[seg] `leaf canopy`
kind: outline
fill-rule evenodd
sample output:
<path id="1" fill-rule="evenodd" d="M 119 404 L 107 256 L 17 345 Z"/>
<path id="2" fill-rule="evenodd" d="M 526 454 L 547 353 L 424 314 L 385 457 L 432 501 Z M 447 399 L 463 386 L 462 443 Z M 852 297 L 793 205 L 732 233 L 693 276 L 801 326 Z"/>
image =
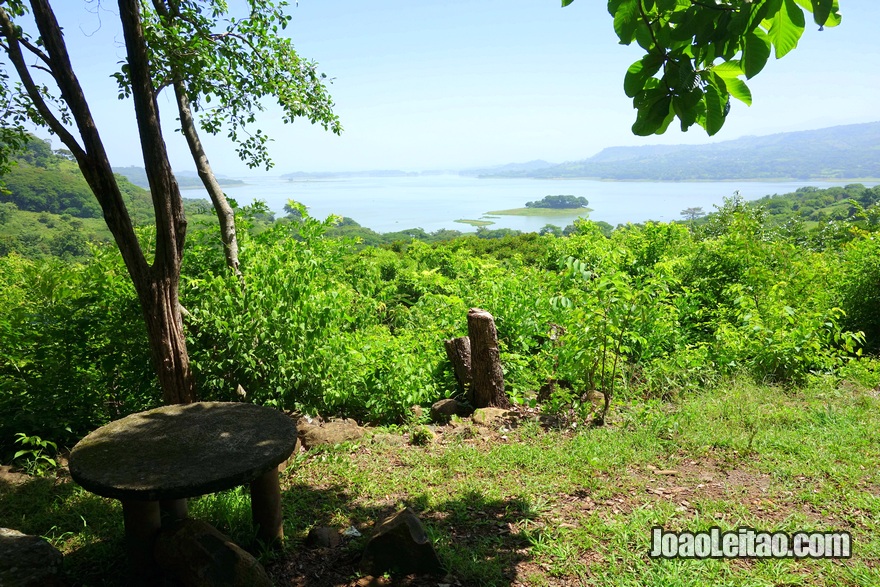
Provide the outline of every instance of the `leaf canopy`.
<path id="1" fill-rule="evenodd" d="M 637 112 L 633 132 L 639 135 L 663 133 L 673 118 L 678 117 L 683 131 L 698 123 L 710 136 L 720 131 L 729 113 L 731 96 L 751 106 L 752 95 L 743 78 L 750 79 L 762 71 L 772 52 L 778 60 L 796 48 L 806 26 L 805 11 L 811 13 L 819 29 L 838 25 L 841 21 L 838 0 L 608 0 L 607 7 L 613 19 L 613 26 L 621 44 L 630 45 L 635 41 L 645 52 L 645 56 L 628 68 L 624 78 L 624 93 L 630 97 Z M 570 5 L 574 0 L 562 0 L 562 7 Z"/>

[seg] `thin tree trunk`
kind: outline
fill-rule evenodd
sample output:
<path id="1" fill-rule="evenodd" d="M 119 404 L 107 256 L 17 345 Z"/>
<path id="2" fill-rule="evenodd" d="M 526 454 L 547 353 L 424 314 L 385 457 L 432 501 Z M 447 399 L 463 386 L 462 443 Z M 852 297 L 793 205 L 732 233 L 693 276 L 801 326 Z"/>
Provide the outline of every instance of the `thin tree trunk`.
<path id="1" fill-rule="evenodd" d="M 239 266 L 237 238 L 233 211 L 216 179 L 198 135 L 185 86 L 181 80 L 175 78 L 173 85 L 180 115 L 181 128 L 189 146 L 199 176 L 212 201 L 220 227 L 226 262 L 235 275 L 241 278 L 242 275 Z"/>
<path id="2" fill-rule="evenodd" d="M 464 399 L 473 406 L 474 403 L 473 394 L 471 358 L 471 349 L 469 337 L 460 337 L 446 340 L 445 339 L 444 344 L 448 359 L 453 365 L 455 376 Z"/>

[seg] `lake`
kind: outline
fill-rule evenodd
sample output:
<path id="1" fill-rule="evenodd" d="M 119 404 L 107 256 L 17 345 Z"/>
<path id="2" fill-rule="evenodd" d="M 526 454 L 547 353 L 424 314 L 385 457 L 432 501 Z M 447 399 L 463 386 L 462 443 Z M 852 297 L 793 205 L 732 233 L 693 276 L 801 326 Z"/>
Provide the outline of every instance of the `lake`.
<path id="1" fill-rule="evenodd" d="M 789 193 L 807 184 L 825 188 L 852 182 L 764 182 L 742 181 L 710 182 L 619 182 L 578 179 L 567 180 L 515 179 L 482 179 L 453 175 L 423 175 L 403 177 L 348 177 L 336 179 L 288 180 L 275 176 L 242 178 L 247 184 L 223 188 L 227 195 L 244 205 L 261 198 L 278 215 L 284 215 L 283 208 L 289 198 L 305 204 L 313 217 L 324 218 L 331 214 L 350 217 L 362 225 L 378 232 L 389 232 L 418 227 L 430 232 L 440 229 L 453 229 L 465 232 L 476 230 L 467 224 L 456 223 L 455 219 L 479 219 L 489 211 L 523 207 L 527 201 L 539 200 L 547 195 L 570 195 L 586 197 L 593 211 L 588 214 L 591 219 L 616 225 L 631 222 L 680 220 L 683 208 L 698 207 L 709 213 L 737 190 L 748 201 L 768 195 Z M 490 219 L 496 223 L 488 228 L 510 228 L 525 231 L 539 231 L 546 223 L 564 226 L 574 221 L 573 217 L 505 216 Z M 189 189 L 184 196 L 198 197 Z"/>

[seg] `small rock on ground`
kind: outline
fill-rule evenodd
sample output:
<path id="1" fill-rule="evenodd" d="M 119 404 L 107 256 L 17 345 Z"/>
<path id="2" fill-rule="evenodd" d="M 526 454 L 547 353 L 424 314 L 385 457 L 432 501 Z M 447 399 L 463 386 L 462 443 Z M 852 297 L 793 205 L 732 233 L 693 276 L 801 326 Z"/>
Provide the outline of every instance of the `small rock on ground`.
<path id="1" fill-rule="evenodd" d="M 43 538 L 25 534 L 14 529 L 0 528 L 0 587 L 62 587 L 65 583 L 62 577 L 63 555 Z"/>
<path id="2" fill-rule="evenodd" d="M 309 422 L 302 418 L 297 425 L 298 435 L 303 445 L 307 449 L 321 445 L 333 445 L 348 441 L 358 440 L 365 434 L 365 430 L 352 419 L 333 420 L 323 423 L 315 421 Z"/>

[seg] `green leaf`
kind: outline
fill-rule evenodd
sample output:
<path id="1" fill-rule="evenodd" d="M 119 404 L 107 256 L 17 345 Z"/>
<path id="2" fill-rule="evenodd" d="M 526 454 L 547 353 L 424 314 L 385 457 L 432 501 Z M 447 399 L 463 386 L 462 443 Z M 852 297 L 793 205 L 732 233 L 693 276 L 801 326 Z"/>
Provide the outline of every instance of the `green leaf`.
<path id="1" fill-rule="evenodd" d="M 658 72 L 663 62 L 662 57 L 654 54 L 647 54 L 640 60 L 632 64 L 625 75 L 624 82 L 624 91 L 628 97 L 633 98 L 640 91 L 644 88 L 646 81 Z"/>
<path id="2" fill-rule="evenodd" d="M 726 80 L 730 78 L 735 78 L 744 74 L 741 62 L 738 60 L 730 60 L 713 66 L 711 69 L 715 74 L 720 76 Z"/>
<path id="3" fill-rule="evenodd" d="M 722 127 L 725 121 L 725 114 L 728 101 L 727 93 L 717 86 L 715 82 L 718 78 L 712 79 L 705 89 L 705 100 L 706 106 L 705 129 L 710 136 L 715 135 Z"/>
<path id="4" fill-rule="evenodd" d="M 744 103 L 748 106 L 752 106 L 752 96 L 750 90 L 743 80 L 736 78 L 724 78 L 726 88 L 730 95 Z"/>
<path id="5" fill-rule="evenodd" d="M 638 9 L 637 0 L 623 0 L 619 2 L 613 1 L 609 2 L 609 11 L 613 10 L 611 5 L 616 4 L 617 6 L 613 13 L 614 17 L 614 28 L 620 40 L 620 44 L 630 45 L 635 37 L 636 30 L 640 22 Z"/>
<path id="6" fill-rule="evenodd" d="M 639 136 L 648 136 L 654 134 L 662 134 L 668 126 L 674 114 L 672 107 L 672 98 L 664 87 L 654 87 L 640 93 L 634 100 L 634 104 L 638 111 L 636 122 L 632 126 L 633 133 Z"/>
<path id="7" fill-rule="evenodd" d="M 812 12 L 814 22 L 820 26 L 820 29 L 826 26 L 831 27 L 839 25 L 841 21 L 838 0 L 794 0 L 805 9 Z"/>
<path id="8" fill-rule="evenodd" d="M 758 74 L 766 64 L 771 52 L 771 42 L 767 35 L 760 29 L 756 29 L 752 32 L 745 35 L 742 64 L 747 80 Z"/>
<path id="9" fill-rule="evenodd" d="M 805 21 L 803 11 L 799 8 L 794 0 L 784 0 L 780 5 L 779 9 L 771 20 L 771 24 L 768 34 L 771 42 L 775 49 L 775 55 L 778 60 L 796 47 L 805 27 Z"/>
<path id="10" fill-rule="evenodd" d="M 562 0 L 562 7 L 565 7 L 569 5 L 574 1 L 572 0 Z"/>

